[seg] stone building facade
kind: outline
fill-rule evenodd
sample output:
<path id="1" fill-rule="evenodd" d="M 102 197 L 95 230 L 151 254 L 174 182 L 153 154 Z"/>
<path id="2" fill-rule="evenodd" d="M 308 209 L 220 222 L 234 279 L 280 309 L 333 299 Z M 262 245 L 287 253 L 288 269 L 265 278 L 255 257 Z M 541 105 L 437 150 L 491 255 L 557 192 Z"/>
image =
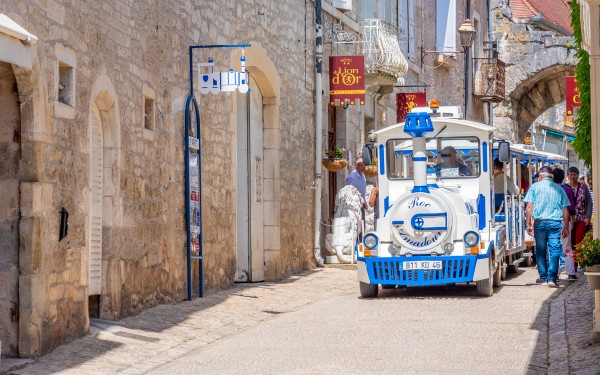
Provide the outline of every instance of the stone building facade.
<path id="1" fill-rule="evenodd" d="M 159 303 L 180 301 L 186 297 L 186 253 L 183 131 L 185 102 L 189 92 L 189 45 L 251 43 L 245 50 L 252 94 L 197 95 L 202 123 L 202 189 L 204 287 L 208 290 L 227 287 L 239 278 L 241 263 L 248 268 L 246 281 L 275 280 L 313 266 L 313 191 L 310 186 L 314 170 L 314 3 L 301 1 L 278 2 L 259 0 L 228 2 L 170 0 L 150 3 L 122 0 L 104 2 L 55 0 L 41 3 L 9 0 L 0 3 L 0 11 L 39 39 L 36 44 L 27 47 L 32 56 L 31 68 L 8 62 L 0 62 L 1 158 L 0 182 L 3 188 L 0 236 L 0 338 L 3 356 L 38 356 L 88 331 L 90 315 L 110 320 L 137 313 Z M 232 67 L 239 71 L 240 49 L 213 49 L 195 53 L 196 62 L 205 62 L 211 56 L 221 72 Z M 60 212 L 64 208 L 69 214 L 67 235 L 59 242 Z M 237 221 L 245 206 L 245 220 Z M 253 186 L 241 193 L 241 186 Z M 245 246 L 238 239 L 246 235 Z"/>

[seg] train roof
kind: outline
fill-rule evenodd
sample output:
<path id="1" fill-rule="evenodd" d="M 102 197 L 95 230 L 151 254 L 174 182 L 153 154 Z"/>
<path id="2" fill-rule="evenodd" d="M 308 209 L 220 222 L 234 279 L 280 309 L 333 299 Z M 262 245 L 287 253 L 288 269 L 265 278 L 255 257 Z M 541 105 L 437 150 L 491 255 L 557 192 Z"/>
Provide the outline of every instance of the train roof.
<path id="1" fill-rule="evenodd" d="M 432 123 L 438 128 L 445 126 L 449 127 L 449 130 L 463 130 L 467 132 L 470 130 L 473 132 L 482 132 L 491 133 L 494 128 L 488 125 L 473 121 L 460 119 L 442 118 L 432 118 Z M 390 137 L 396 135 L 406 135 L 403 130 L 405 123 L 403 122 L 379 130 L 374 133 L 379 136 Z"/>

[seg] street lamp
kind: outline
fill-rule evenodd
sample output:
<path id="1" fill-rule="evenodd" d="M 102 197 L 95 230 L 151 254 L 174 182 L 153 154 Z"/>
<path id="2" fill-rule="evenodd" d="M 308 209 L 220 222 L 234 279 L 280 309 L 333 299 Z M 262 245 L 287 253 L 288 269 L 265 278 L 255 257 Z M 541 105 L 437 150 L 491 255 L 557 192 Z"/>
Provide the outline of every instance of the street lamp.
<path id="1" fill-rule="evenodd" d="M 461 26 L 459 27 L 458 32 L 460 40 L 461 45 L 463 48 L 465 50 L 471 46 L 473 42 L 476 32 L 472 24 L 470 19 L 467 18 Z"/>

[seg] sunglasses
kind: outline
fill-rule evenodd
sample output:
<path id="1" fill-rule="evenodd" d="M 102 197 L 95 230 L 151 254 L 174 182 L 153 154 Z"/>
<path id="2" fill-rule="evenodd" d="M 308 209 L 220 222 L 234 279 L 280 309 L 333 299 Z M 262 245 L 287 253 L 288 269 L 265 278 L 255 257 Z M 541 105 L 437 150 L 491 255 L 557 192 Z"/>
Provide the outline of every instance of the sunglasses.
<path id="1" fill-rule="evenodd" d="M 450 154 L 441 154 L 441 157 L 449 157 L 452 155 Z"/>

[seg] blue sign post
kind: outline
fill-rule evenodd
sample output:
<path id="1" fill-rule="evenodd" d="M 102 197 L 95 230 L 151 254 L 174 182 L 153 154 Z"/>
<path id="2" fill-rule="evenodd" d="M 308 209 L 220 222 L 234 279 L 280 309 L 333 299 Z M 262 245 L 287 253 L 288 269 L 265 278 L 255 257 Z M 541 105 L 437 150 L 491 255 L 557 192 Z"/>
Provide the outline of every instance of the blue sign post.
<path id="1" fill-rule="evenodd" d="M 239 48 L 250 47 L 250 44 L 231 44 L 227 45 L 198 45 L 189 47 L 190 93 L 186 101 L 185 114 L 185 187 L 187 246 L 187 276 L 188 300 L 192 301 L 192 260 L 199 260 L 199 298 L 204 297 L 203 278 L 202 235 L 201 162 L 201 133 L 199 107 L 194 95 L 193 54 L 194 49 L 229 48 Z M 203 74 L 199 73 L 199 87 L 201 93 L 214 93 L 238 90 L 243 93 L 250 91 L 248 84 L 248 76 L 245 70 L 245 58 L 242 54 L 242 72 L 234 72 L 232 68 L 227 72 L 212 72 Z M 194 134 L 190 134 L 192 123 L 192 110 L 196 125 Z M 198 66 L 214 67 L 212 59 L 209 59 L 209 64 L 201 64 Z"/>

